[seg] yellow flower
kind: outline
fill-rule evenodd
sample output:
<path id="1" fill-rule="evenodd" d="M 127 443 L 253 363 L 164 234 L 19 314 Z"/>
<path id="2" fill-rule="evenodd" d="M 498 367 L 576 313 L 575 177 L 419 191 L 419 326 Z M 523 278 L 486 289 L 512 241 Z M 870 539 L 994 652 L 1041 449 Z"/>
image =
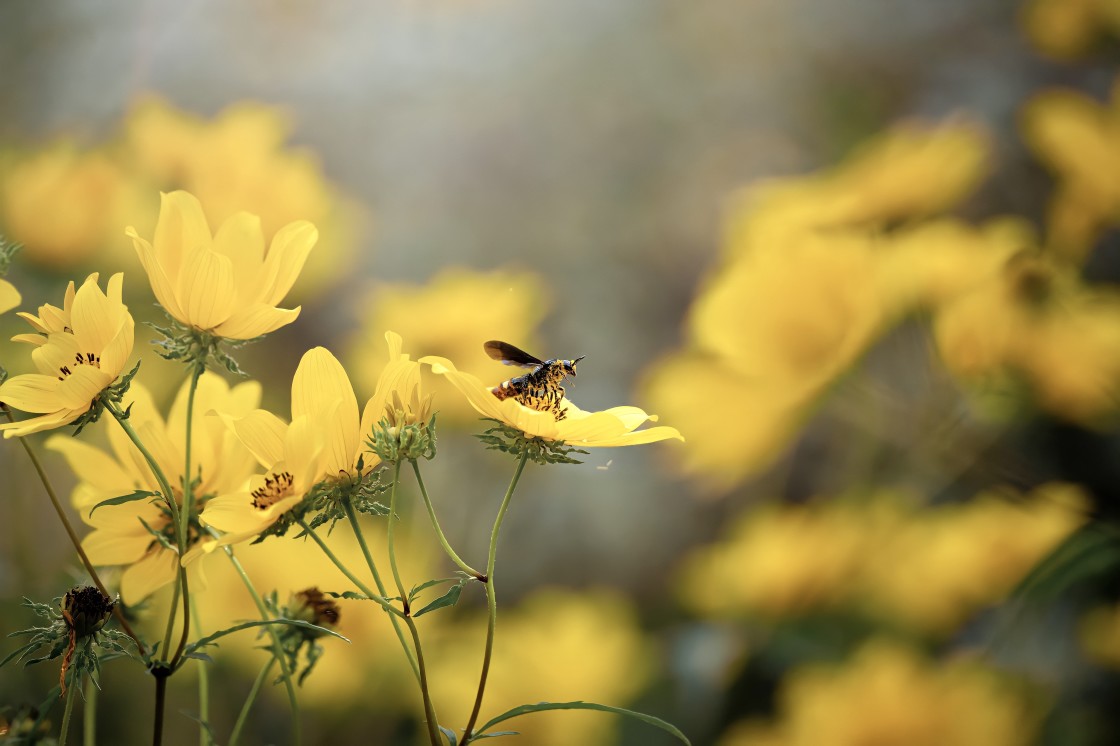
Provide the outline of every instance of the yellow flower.
<path id="1" fill-rule="evenodd" d="M 1120 605 L 1112 605 L 1092 609 L 1079 624 L 1079 637 L 1082 645 L 1089 657 L 1096 662 L 1114 669 L 1120 669 Z"/>
<path id="2" fill-rule="evenodd" d="M 273 331 L 294 321 L 301 308 L 290 310 L 276 307 L 292 286 L 318 236 L 317 229 L 308 221 L 296 221 L 279 229 L 266 252 L 259 217 L 245 213 L 237 213 L 225 221 L 213 236 L 198 199 L 185 191 L 161 195 L 161 210 L 153 242 L 142 239 L 131 226 L 126 232 L 132 239 L 158 301 L 169 314 L 185 326 L 229 339 L 250 339 Z"/>
<path id="3" fill-rule="evenodd" d="M 174 547 L 171 517 L 165 506 L 145 500 L 90 510 L 101 501 L 138 490 L 159 491 L 159 487 L 145 459 L 118 426 L 107 427 L 111 451 L 107 452 L 75 438 L 55 435 L 46 444 L 63 455 L 79 480 L 72 494 L 72 504 L 94 530 L 82 543 L 94 565 L 124 565 L 119 585 L 125 603 L 133 605 L 176 578 L 179 562 L 178 553 L 154 540 L 148 528 L 164 534 Z M 209 496 L 241 487 L 256 465 L 251 455 L 218 418 L 202 416 L 211 410 L 233 417 L 244 415 L 259 403 L 261 388 L 257 382 L 245 382 L 231 388 L 219 375 L 207 372 L 198 381 L 192 424 L 192 473 L 199 482 L 193 493 L 197 504 L 203 504 Z M 148 393 L 138 382 L 132 382 L 124 406 L 131 404 L 130 421 L 176 491 L 172 497 L 181 505 L 185 449 L 188 385 L 183 384 L 165 422 Z M 192 526 L 187 544 L 192 547 L 198 540 L 198 532 Z"/>
<path id="4" fill-rule="evenodd" d="M 327 181 L 316 153 L 285 144 L 292 125 L 281 109 L 249 100 L 234 103 L 209 120 L 177 109 L 157 97 L 147 97 L 135 103 L 126 120 L 122 157 L 137 173 L 162 191 L 182 189 L 198 196 L 210 225 L 218 225 L 243 210 L 258 216 L 264 235 L 274 235 L 298 218 L 311 221 L 322 235 L 291 292 L 301 298 L 337 280 L 355 264 L 355 237 L 358 232 L 358 208 Z"/>
<path id="5" fill-rule="evenodd" d="M 106 251 L 118 243 L 120 226 L 125 222 L 125 215 L 135 200 L 135 188 L 119 165 L 106 154 L 98 151 L 82 152 L 72 143 L 62 142 L 16 160 L 6 170 L 0 185 L 0 227 L 9 239 L 24 244 L 23 255 L 28 261 L 57 270 L 80 265 L 96 256 L 102 260 Z"/>
<path id="6" fill-rule="evenodd" d="M 1027 36 L 1042 52 L 1059 59 L 1071 59 L 1086 51 L 1105 32 L 1110 30 L 1114 37 L 1120 30 L 1120 3 L 1115 0 L 1031 0 L 1024 9 L 1022 20 Z"/>
<path id="7" fill-rule="evenodd" d="M 210 541 L 201 543 L 197 551 L 210 551 L 220 544 L 231 544 L 257 536 L 299 503 L 313 486 L 326 479 L 337 479 L 357 475 L 357 463 L 362 458 L 364 474 L 379 463 L 376 457 L 366 452 L 363 439 L 377 419 L 383 416 L 384 403 L 379 410 L 373 400 L 367 404 L 360 423 L 356 397 L 346 372 L 336 358 L 325 348 L 317 347 L 304 354 L 293 377 L 291 397 L 292 419 L 290 425 L 269 411 L 259 409 L 239 418 L 226 418 L 228 424 L 267 472 L 253 476 L 247 488 L 220 495 L 209 501 L 201 515 L 202 522 L 227 534 L 217 543 Z M 187 554 L 186 562 L 198 555 L 196 551 Z"/>
<path id="8" fill-rule="evenodd" d="M 576 593 L 547 589 L 535 592 L 519 606 L 502 614 L 500 637 L 493 656 L 481 721 L 519 705 L 541 701 L 585 700 L 624 707 L 647 683 L 655 667 L 655 651 L 641 632 L 632 605 L 619 594 L 596 588 Z M 432 639 L 431 680 L 433 700 L 439 704 L 439 718 L 451 727 L 464 727 L 472 701 L 461 694 L 475 690 L 478 680 L 478 638 L 484 618 L 476 617 L 471 624 L 457 624 L 446 640 Z M 580 716 L 571 712 L 539 713 L 503 724 L 521 733 L 527 742 L 544 746 L 610 744 L 619 722 L 617 718 Z"/>
<path id="9" fill-rule="evenodd" d="M 768 727 L 758 723 L 720 741 L 720 746 L 858 746 L 869 744 L 905 744 L 909 746 L 989 746 L 1025 746 L 1032 743 L 1042 714 L 1020 691 L 974 661 L 960 659 L 942 663 L 928 661 L 915 651 L 892 642 L 871 641 L 842 666 L 823 664 L 797 669 L 783 681 L 778 703 L 779 721 Z"/>
<path id="10" fill-rule="evenodd" d="M 18 306 L 21 301 L 21 296 L 18 290 L 8 281 L 0 278 L 0 313 L 4 313 Z"/>
<path id="11" fill-rule="evenodd" d="M 448 378 L 479 414 L 504 423 L 530 436 L 564 443 L 578 447 L 612 447 L 645 444 L 673 438 L 684 440 L 678 431 L 671 427 L 661 426 L 638 430 L 641 424 L 658 419 L 636 407 L 622 406 L 596 412 L 585 412 L 565 398 L 560 406 L 567 413 L 564 419 L 557 421 L 554 412 L 533 410 L 512 398 L 500 400 L 493 394 L 493 387 L 487 387 L 475 376 L 457 369 L 452 362 L 444 358 L 431 356 L 422 358 L 419 362 L 430 365 L 433 371 Z"/>
<path id="12" fill-rule="evenodd" d="M 451 267 L 440 272 L 423 285 L 385 284 L 372 288 L 361 301 L 362 328 L 353 339 L 346 359 L 359 380 L 374 380 L 382 370 L 380 356 L 370 355 L 369 350 L 379 346 L 382 329 L 395 329 L 408 339 L 414 348 L 427 354 L 464 361 L 463 370 L 484 380 L 508 378 L 509 368 L 478 352 L 485 341 L 492 339 L 510 339 L 534 349 L 534 334 L 548 307 L 548 294 L 541 278 L 533 273 L 505 270 L 483 272 Z M 473 410 L 443 379 L 434 379 L 432 390 L 440 406 L 440 421 L 444 426 L 450 421 L 462 422 L 473 416 Z"/>
<path id="13" fill-rule="evenodd" d="M 70 282 L 63 310 L 46 304 L 40 310 L 40 315 L 21 314 L 39 333 L 18 335 L 12 339 L 33 343 L 32 360 L 40 372 L 16 376 L 0 384 L 0 399 L 14 408 L 41 415 L 21 422 L 0 424 L 5 437 L 20 436 L 68 424 L 87 412 L 104 390 L 113 383 L 124 368 L 133 348 L 134 321 L 121 299 L 123 275 L 117 274 L 109 278 L 106 294 L 97 285 L 98 274 L 90 275 L 77 291 Z"/>

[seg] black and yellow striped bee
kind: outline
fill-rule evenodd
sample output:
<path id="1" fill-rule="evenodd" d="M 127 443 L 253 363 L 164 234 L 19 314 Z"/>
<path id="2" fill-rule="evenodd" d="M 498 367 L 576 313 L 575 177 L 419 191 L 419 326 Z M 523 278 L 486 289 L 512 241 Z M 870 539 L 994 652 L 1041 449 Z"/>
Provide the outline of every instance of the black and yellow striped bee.
<path id="1" fill-rule="evenodd" d="M 565 389 L 560 385 L 566 377 L 576 377 L 576 365 L 584 356 L 573 359 L 551 359 L 543 361 L 508 343 L 492 340 L 484 343 L 484 349 L 490 357 L 503 363 L 533 369 L 525 374 L 505 381 L 492 389 L 492 393 L 500 400 L 512 398 L 529 408 L 544 412 L 553 411 L 557 422 L 563 420 L 567 412 L 560 407 Z"/>

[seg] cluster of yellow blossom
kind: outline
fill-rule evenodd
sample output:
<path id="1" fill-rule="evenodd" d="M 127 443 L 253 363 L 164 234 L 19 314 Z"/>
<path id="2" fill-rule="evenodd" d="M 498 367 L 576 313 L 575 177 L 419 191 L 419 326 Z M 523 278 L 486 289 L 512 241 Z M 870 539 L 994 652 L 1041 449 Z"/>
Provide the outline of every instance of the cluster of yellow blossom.
<path id="1" fill-rule="evenodd" d="M 797 669 L 783 682 L 779 695 L 777 722 L 746 721 L 736 726 L 719 741 L 719 746 L 864 746 L 868 744 L 905 744 L 909 746 L 985 746 L 992 744 L 1023 746 L 1033 743 L 1040 721 L 1030 693 L 977 662 L 962 658 L 941 663 L 930 662 L 915 650 L 887 641 L 871 641 L 843 664 L 820 664 Z"/>
<path id="2" fill-rule="evenodd" d="M 1074 266 L 1053 251 L 1041 249 L 1024 220 L 997 217 L 977 226 L 935 214 L 965 197 L 985 172 L 989 147 L 985 135 L 973 125 L 955 120 L 928 130 L 906 125 L 881 137 L 829 172 L 760 183 L 735 199 L 727 221 L 722 262 L 702 287 L 688 314 L 686 347 L 660 361 L 647 373 L 647 399 L 690 432 L 682 467 L 716 487 L 726 487 L 769 466 L 785 450 L 831 385 L 853 368 L 874 343 L 904 318 L 931 319 L 937 351 L 948 370 L 981 391 L 1030 392 L 1037 404 L 1063 418 L 1092 424 L 1115 413 L 1120 397 L 1120 293 L 1083 284 Z"/>
<path id="3" fill-rule="evenodd" d="M 357 210 L 326 180 L 313 154 L 284 144 L 291 127 L 280 110 L 257 103 L 237 103 L 210 120 L 179 110 L 157 98 L 139 100 L 127 116 L 121 136 L 92 150 L 63 140 L 37 151 L 10 151 L 3 155 L 0 182 L 0 234 L 23 245 L 26 260 L 59 271 L 88 265 L 95 257 L 100 267 L 124 268 L 130 264 L 127 241 L 122 240 L 121 225 L 136 225 L 142 234 L 151 231 L 152 199 L 159 190 L 185 189 L 199 197 L 210 223 L 216 225 L 244 210 L 257 216 L 267 236 L 298 219 L 313 221 L 322 233 L 318 250 L 301 273 L 297 293 L 318 290 L 339 278 L 351 260 L 357 229 Z"/>
<path id="4" fill-rule="evenodd" d="M 946 634 L 984 605 L 998 602 L 1040 560 L 1085 520 L 1085 498 L 1072 485 L 1048 484 L 1021 498 L 985 493 L 970 502 L 919 509 L 897 497 L 885 496 L 863 503 L 835 501 L 754 510 L 746 514 L 723 542 L 697 550 L 685 563 L 679 587 L 685 603 L 701 614 L 718 617 L 760 615 L 777 617 L 848 606 L 930 634 Z"/>

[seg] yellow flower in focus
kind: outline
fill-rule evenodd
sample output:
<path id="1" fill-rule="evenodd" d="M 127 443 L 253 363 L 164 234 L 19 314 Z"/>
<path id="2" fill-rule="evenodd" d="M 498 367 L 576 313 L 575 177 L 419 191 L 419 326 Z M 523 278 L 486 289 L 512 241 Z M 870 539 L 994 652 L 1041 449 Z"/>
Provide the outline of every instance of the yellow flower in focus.
<path id="1" fill-rule="evenodd" d="M 237 213 L 225 221 L 213 236 L 198 199 L 187 192 L 178 191 L 161 195 L 160 216 L 152 242 L 142 239 L 131 226 L 126 232 L 132 239 L 158 301 L 169 314 L 185 326 L 228 339 L 252 339 L 291 323 L 298 316 L 300 308 L 289 310 L 275 307 L 291 288 L 318 236 L 317 229 L 308 221 L 297 221 L 279 229 L 266 250 L 259 218 L 247 213 Z"/>
<path id="2" fill-rule="evenodd" d="M 98 273 L 93 273 L 76 291 L 73 282 L 69 283 L 63 310 L 45 303 L 38 317 L 25 313 L 20 314 L 38 333 L 18 335 L 12 339 L 33 344 L 32 360 L 40 372 L 16 376 L 0 384 L 0 400 L 14 408 L 40 415 L 20 422 L 0 424 L 5 437 L 21 436 L 69 424 L 88 411 L 100 395 L 121 374 L 132 351 L 134 336 L 134 322 L 122 300 L 123 274 L 115 274 L 108 280 L 106 293 L 97 285 Z"/>
<path id="3" fill-rule="evenodd" d="M 18 290 L 8 281 L 0 277 L 0 313 L 4 313 L 18 306 L 22 299 Z"/>
<path id="4" fill-rule="evenodd" d="M 292 126 L 287 116 L 278 108 L 250 101 L 234 103 L 209 120 L 177 109 L 159 98 L 149 97 L 137 102 L 126 119 L 123 157 L 133 169 L 163 191 L 182 189 L 199 197 L 210 225 L 218 225 L 243 210 L 258 216 L 264 235 L 275 235 L 292 222 L 306 218 L 322 232 L 318 247 L 297 279 L 293 293 L 302 296 L 318 290 L 342 277 L 355 264 L 356 209 L 327 181 L 317 157 L 309 151 L 284 145 Z"/>
<path id="5" fill-rule="evenodd" d="M 898 220 L 926 217 L 951 207 L 973 191 L 988 171 L 991 147 L 989 135 L 976 124 L 960 120 L 951 120 L 936 126 L 901 123 L 853 152 L 845 161 L 832 169 L 814 174 L 764 181 L 742 191 L 733 201 L 724 235 L 724 250 L 732 256 L 769 250 L 773 241 L 792 232 L 818 228 L 874 227 Z"/>
<path id="6" fill-rule="evenodd" d="M 142 454 L 114 422 L 106 429 L 111 449 L 109 453 L 73 437 L 53 436 L 46 445 L 62 454 L 79 480 L 72 493 L 72 504 L 94 531 L 83 540 L 83 546 L 94 565 L 123 565 L 119 589 L 126 604 L 133 605 L 176 578 L 179 565 L 178 553 L 153 540 L 149 528 L 165 535 L 171 546 L 175 545 L 170 515 L 164 504 L 140 501 L 90 510 L 101 501 L 140 490 L 159 492 L 158 484 Z M 192 473 L 199 481 L 193 492 L 196 505 L 202 505 L 209 496 L 237 489 L 247 480 L 255 465 L 253 457 L 218 418 L 202 416 L 211 410 L 232 417 L 243 416 L 259 404 L 261 386 L 251 381 L 231 387 L 219 376 L 207 371 L 198 380 L 192 423 Z M 165 422 L 146 390 L 134 380 L 125 399 L 132 424 L 176 491 L 172 497 L 181 505 L 187 416 L 188 384 L 182 385 Z M 193 526 L 187 538 L 187 547 L 194 546 L 200 536 Z"/>
<path id="7" fill-rule="evenodd" d="M 934 334 L 942 360 L 953 374 L 974 382 L 1005 384 L 1010 374 L 1017 374 L 1027 383 L 1039 404 L 1058 417 L 1091 424 L 1116 412 L 1120 401 L 1120 294 L 1110 290 L 1099 290 L 1082 285 L 1071 268 L 1054 263 L 1039 254 L 1020 252 L 1009 258 L 1002 271 L 971 291 L 942 306 L 934 318 Z"/>
<path id="8" fill-rule="evenodd" d="M 820 665 L 797 669 L 784 680 L 779 696 L 779 721 L 769 726 L 758 724 L 738 730 L 720 741 L 720 746 L 865 746 L 875 744 L 918 746 L 1025 746 L 1033 742 L 1041 716 L 1035 704 L 1024 697 L 1022 692 L 975 662 L 961 659 L 937 664 L 924 659 L 916 652 L 895 643 L 871 641 L 842 666 Z"/>
<path id="9" fill-rule="evenodd" d="M 616 447 L 645 444 L 673 438 L 683 440 L 679 432 L 672 427 L 660 426 L 637 430 L 641 425 L 658 418 L 636 407 L 622 406 L 596 412 L 585 412 L 565 398 L 560 405 L 567 416 L 558 422 L 553 411 L 540 411 L 529 408 L 512 398 L 500 400 L 493 394 L 494 387 L 487 387 L 475 376 L 457 369 L 452 362 L 443 358 L 430 356 L 421 358 L 419 362 L 430 365 L 433 371 L 448 378 L 479 414 L 501 422 L 523 432 L 526 436 L 564 443 L 578 447 Z"/>
<path id="10" fill-rule="evenodd" d="M 257 536 L 299 503 L 313 486 L 322 481 L 349 478 L 370 472 L 378 463 L 377 457 L 366 451 L 364 439 L 384 412 L 385 401 L 396 391 L 405 390 L 413 379 L 419 377 L 418 366 L 410 370 L 401 354 L 398 338 L 389 340 L 391 352 L 396 358 L 394 385 L 379 386 L 379 392 L 368 402 L 359 421 L 358 403 L 348 376 L 338 360 L 325 348 L 317 347 L 304 354 L 293 377 L 291 399 L 291 424 L 286 423 L 271 412 L 259 409 L 239 418 L 225 418 L 228 424 L 267 472 L 253 476 L 247 488 L 220 495 L 208 502 L 201 515 L 202 522 L 225 533 L 220 542 L 206 541 L 200 543 L 198 551 L 211 551 L 219 545 L 237 543 Z M 192 561 L 197 552 L 187 554 L 186 561 Z"/>
<path id="11" fill-rule="evenodd" d="M 99 152 L 82 152 L 72 143 L 60 143 L 14 161 L 0 180 L 0 231 L 10 239 L 23 245 L 23 255 L 31 262 L 56 270 L 60 270 L 80 265 L 97 256 L 102 260 L 106 249 L 119 242 L 119 230 L 136 198 L 135 188 L 123 170 L 106 154 Z"/>
<path id="12" fill-rule="evenodd" d="M 1067 258 L 1079 261 L 1083 260 L 1104 228 L 1118 224 L 1117 215 L 1120 210 L 1120 84 L 1116 84 L 1108 105 L 1103 105 L 1078 92 L 1061 90 L 1046 91 L 1034 97 L 1023 110 L 1022 125 L 1025 141 L 1035 153 L 1055 174 L 1059 181 L 1050 212 L 1048 244 Z"/>
<path id="13" fill-rule="evenodd" d="M 478 352 L 485 341 L 492 339 L 515 339 L 532 345 L 534 334 L 548 307 L 548 294 L 541 278 L 531 273 L 502 270 L 482 272 L 453 267 L 440 272 L 424 285 L 384 284 L 372 289 L 361 302 L 362 328 L 351 342 L 347 359 L 359 380 L 376 380 L 383 366 L 379 356 L 370 354 L 370 349 L 380 348 L 380 335 L 384 329 L 398 330 L 417 351 L 464 362 L 463 370 L 483 380 L 502 380 L 510 375 L 508 368 Z M 464 421 L 473 416 L 471 407 L 453 392 L 452 386 L 441 379 L 435 379 L 432 390 L 439 405 L 441 423 Z"/>
<path id="14" fill-rule="evenodd" d="M 622 596 L 602 590 L 584 591 L 578 594 L 556 590 L 537 591 L 516 608 L 503 612 L 500 635 L 495 648 L 480 722 L 519 705 L 541 701 L 557 702 L 579 700 L 624 706 L 639 693 L 653 673 L 654 650 L 641 633 L 633 608 Z M 439 718 L 453 727 L 463 727 L 469 717 L 472 700 L 461 695 L 477 688 L 479 656 L 477 639 L 485 625 L 482 617 L 473 624 L 457 624 L 445 641 L 433 639 L 430 678 L 433 700 L 439 704 Z M 521 733 L 526 742 L 543 746 L 593 746 L 612 743 L 618 719 L 608 715 L 541 712 L 503 724 Z"/>

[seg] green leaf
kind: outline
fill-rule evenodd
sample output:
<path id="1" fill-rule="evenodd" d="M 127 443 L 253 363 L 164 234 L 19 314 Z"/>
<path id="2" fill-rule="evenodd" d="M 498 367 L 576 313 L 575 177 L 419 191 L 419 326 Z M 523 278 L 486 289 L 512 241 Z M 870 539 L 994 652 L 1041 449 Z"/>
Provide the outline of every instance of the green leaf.
<path id="1" fill-rule="evenodd" d="M 1099 578 L 1120 565 L 1120 535 L 1114 528 L 1098 523 L 1089 523 L 1069 536 L 1048 555 L 1038 563 L 1010 594 L 1011 599 L 1023 601 L 1042 602 L 1052 600 L 1073 586 Z"/>
<path id="2" fill-rule="evenodd" d="M 450 588 L 442 595 L 427 605 L 417 612 L 413 614 L 413 618 L 418 617 L 426 613 L 456 604 L 460 596 L 463 587 L 464 581 L 461 580 Z"/>
<path id="3" fill-rule="evenodd" d="M 455 733 L 451 730 L 445 727 L 436 725 L 447 740 L 449 746 L 457 746 L 457 741 Z"/>
<path id="4" fill-rule="evenodd" d="M 184 656 L 195 653 L 202 648 L 210 645 L 220 638 L 245 629 L 276 624 L 294 626 L 330 635 L 349 643 L 349 639 L 334 631 L 305 621 L 281 618 L 272 620 L 258 620 L 241 623 L 217 632 L 193 642 L 184 649 Z"/>
<path id="5" fill-rule="evenodd" d="M 461 582 L 461 578 L 457 577 L 449 577 L 451 578 L 433 579 L 412 588 L 408 595 L 408 600 L 411 602 L 424 590 L 433 586 L 445 583 Z"/>
<path id="6" fill-rule="evenodd" d="M 160 493 L 143 490 L 137 490 L 129 494 L 111 498 L 99 502 L 90 509 L 89 514 L 91 517 L 95 510 L 103 506 L 110 505 L 120 505 L 135 501 L 141 500 L 151 497 L 160 497 Z"/>
<path id="7" fill-rule="evenodd" d="M 3 659 L 0 663 L 0 667 L 2 667 L 14 659 L 19 659 L 28 652 L 38 647 L 39 643 L 34 640 L 15 650 Z"/>
<path id="8" fill-rule="evenodd" d="M 543 702 L 523 705 L 512 709 L 490 720 L 478 729 L 478 735 L 469 738 L 473 740 L 487 736 L 483 732 L 501 722 L 529 713 L 553 710 L 592 710 L 612 713 L 632 717 L 671 734 L 685 744 L 691 746 L 690 742 L 684 734 L 674 726 L 656 717 L 621 708 L 583 701 L 574 701 L 557 703 Z"/>
<path id="9" fill-rule="evenodd" d="M 508 731 L 496 731 L 488 733 L 476 735 L 471 741 L 475 741 L 487 738 L 493 738 L 507 736 L 520 735 L 519 731 L 506 730 Z"/>

